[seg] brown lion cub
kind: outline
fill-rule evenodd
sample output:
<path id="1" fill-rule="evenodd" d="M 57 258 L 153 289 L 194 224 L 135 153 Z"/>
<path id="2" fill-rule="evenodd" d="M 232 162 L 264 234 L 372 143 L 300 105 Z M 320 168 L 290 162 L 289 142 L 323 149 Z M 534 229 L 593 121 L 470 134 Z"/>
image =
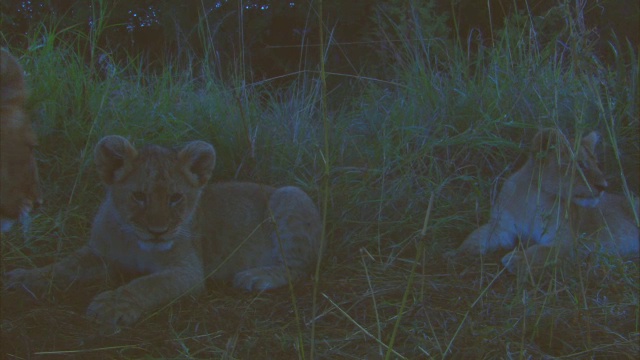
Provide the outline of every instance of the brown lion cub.
<path id="1" fill-rule="evenodd" d="M 98 294 L 89 305 L 87 313 L 99 322 L 116 325 L 132 324 L 144 313 L 162 306 L 187 293 L 197 293 L 203 290 L 205 277 L 232 280 L 235 287 L 259 291 L 277 288 L 305 276 L 316 263 L 322 246 L 320 216 L 312 200 L 299 188 L 291 186 L 278 188 L 252 183 L 224 183 L 207 185 L 214 167 L 216 155 L 212 145 L 201 141 L 190 142 L 179 151 L 152 145 L 137 150 L 122 136 L 106 136 L 95 147 L 95 160 L 99 174 L 106 187 L 106 197 L 95 218 L 88 244 L 58 263 L 31 270 L 17 269 L 5 274 L 5 286 L 14 288 L 19 285 L 37 289 L 51 283 L 62 285 L 81 280 L 104 278 L 111 270 L 122 269 L 141 274 L 138 278 L 114 290 Z"/>
<path id="2" fill-rule="evenodd" d="M 517 249 L 502 257 L 502 263 L 513 273 L 520 266 L 539 268 L 577 252 L 582 255 L 598 250 L 626 257 L 637 257 L 639 252 L 638 199 L 631 201 L 626 197 L 604 192 L 608 185 L 603 174 L 598 167 L 594 153 L 599 137 L 596 132 L 590 133 L 578 143 L 568 141 L 560 131 L 553 129 L 548 129 L 539 132 L 534 138 L 530 157 L 525 165 L 506 180 L 492 209 L 489 222 L 472 232 L 457 250 L 446 253 L 447 257 L 454 257 L 461 253 L 484 254 L 500 249 L 515 249 L 518 240 L 529 241 L 530 246 L 523 251 Z M 574 241 L 578 238 L 585 238 L 579 244 Z"/>
<path id="3" fill-rule="evenodd" d="M 26 221 L 32 209 L 41 203 L 38 175 L 34 153 L 34 148 L 37 142 L 29 120 L 24 109 L 27 93 L 23 70 L 15 58 L 4 49 L 0 49 L 0 232 L 5 232 L 9 230 L 16 220 Z"/>

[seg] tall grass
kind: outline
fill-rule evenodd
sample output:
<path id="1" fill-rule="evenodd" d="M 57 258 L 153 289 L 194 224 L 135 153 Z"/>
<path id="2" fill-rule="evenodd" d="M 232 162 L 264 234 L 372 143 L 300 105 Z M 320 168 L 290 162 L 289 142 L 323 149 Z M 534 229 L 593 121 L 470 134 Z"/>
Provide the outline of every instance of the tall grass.
<path id="1" fill-rule="evenodd" d="M 17 355 L 59 350 L 96 351 L 105 357 L 344 358 L 500 357 L 505 358 L 635 356 L 640 325 L 638 263 L 609 259 L 594 269 L 561 270 L 531 285 L 504 274 L 493 256 L 463 268 L 445 263 L 440 254 L 458 245 L 470 231 L 483 222 L 503 179 L 524 161 L 531 136 L 541 127 L 558 127 L 573 135 L 596 129 L 606 134 L 606 145 L 600 148 L 615 190 L 631 195 L 638 193 L 638 45 L 621 43 L 610 44 L 616 62 L 604 65 L 588 47 L 589 34 L 581 31 L 574 8 L 560 7 L 572 21 L 554 35 L 556 40 L 541 39 L 534 18 L 527 14 L 510 18 L 489 45 L 472 38 L 449 41 L 432 26 L 427 13 L 409 9 L 415 32 L 399 43 L 395 39 L 406 30 L 389 15 L 379 37 L 391 41 L 399 61 L 377 70 L 377 80 L 341 76 L 357 83 L 346 95 L 332 96 L 325 83 L 334 75 L 324 62 L 315 79 L 304 67 L 290 86 L 275 88 L 269 81 L 250 84 L 243 66 L 224 66 L 238 72 L 224 77 L 213 44 L 202 59 L 187 56 L 190 65 L 163 58 L 163 71 L 152 71 L 137 57 L 121 63 L 95 45 L 90 45 L 90 62 L 81 44 L 96 44 L 95 34 L 76 34 L 74 30 L 44 26 L 30 41 L 29 49 L 12 49 L 27 69 L 31 91 L 30 105 L 40 140 L 38 155 L 47 206 L 34 218 L 28 243 L 16 232 L 2 236 L 2 269 L 41 266 L 71 252 L 85 241 L 102 192 L 92 164 L 92 146 L 105 134 L 121 134 L 136 143 L 179 144 L 196 138 L 214 143 L 219 157 L 214 180 L 250 180 L 278 185 L 295 184 L 309 193 L 323 209 L 327 250 L 313 285 L 268 294 L 250 295 L 217 286 L 204 298 L 179 302 L 161 315 L 106 340 L 93 338 L 92 324 L 81 322 L 58 301 L 29 303 L 18 311 L 3 311 L 3 334 L 16 345 L 4 350 Z M 28 326 L 51 326 L 41 312 L 63 325 L 60 334 L 32 333 Z M 212 26 L 204 17 L 198 33 L 209 39 Z M 426 232 L 425 217 L 430 199 L 433 203 Z M 66 301 L 84 303 L 70 295 L 57 295 Z M 332 43 L 322 36 L 323 56 Z M 17 306 L 3 300 L 3 310 Z M 299 318 L 293 319 L 292 306 L 299 310 Z M 85 303 L 72 310 L 82 313 Z M 137 346 L 127 346 L 133 336 Z"/>

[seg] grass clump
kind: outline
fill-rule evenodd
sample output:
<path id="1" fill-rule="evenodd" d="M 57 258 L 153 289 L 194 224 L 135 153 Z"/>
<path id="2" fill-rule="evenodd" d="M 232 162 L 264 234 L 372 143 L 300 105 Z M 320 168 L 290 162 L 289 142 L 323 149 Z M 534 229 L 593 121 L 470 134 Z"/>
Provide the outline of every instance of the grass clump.
<path id="1" fill-rule="evenodd" d="M 326 207 L 326 237 L 328 244 L 317 285 L 310 281 L 295 286 L 293 297 L 287 289 L 261 294 L 244 294 L 224 284 L 214 284 L 204 297 L 184 299 L 122 333 L 102 337 L 91 323 L 79 315 L 104 284 L 53 293 L 43 300 L 2 291 L 2 349 L 14 358 L 50 354 L 112 358 L 445 358 L 603 357 L 634 358 L 640 352 L 639 263 L 604 258 L 594 266 L 582 264 L 573 269 L 559 269 L 531 284 L 504 273 L 497 254 L 463 266 L 448 264 L 440 258 L 487 218 L 490 205 L 504 179 L 524 162 L 531 137 L 541 127 L 558 127 L 571 135 L 595 129 L 606 135 L 601 157 L 614 189 L 630 196 L 638 193 L 638 49 L 631 44 L 613 43 L 614 63 L 605 66 L 587 46 L 589 37 L 572 21 L 551 40 L 541 38 L 531 17 L 515 16 L 496 32 L 492 45 L 469 40 L 448 41 L 440 28 L 416 27 L 419 40 L 392 43 L 400 62 L 387 72 L 375 68 L 376 79 L 348 77 L 348 91 L 323 88 L 322 76 L 332 77 L 330 69 L 313 72 L 301 71 L 288 87 L 273 88 L 269 82 L 246 84 L 241 73 L 227 79 L 194 57 L 188 67 L 168 59 L 151 70 L 135 58 L 120 64 L 99 48 L 91 48 L 91 62 L 70 34 L 57 41 L 55 33 L 33 39 L 28 50 L 13 49 L 29 73 L 32 111 L 40 140 L 38 155 L 47 206 L 34 218 L 27 242 L 18 230 L 2 236 L 2 270 L 45 265 L 84 244 L 102 193 L 92 162 L 92 146 L 105 134 L 121 134 L 136 143 L 178 144 L 197 139 L 213 142 L 219 157 L 214 180 L 249 180 L 279 185 L 296 184 Z M 391 15 L 381 18 L 381 39 L 391 39 L 404 31 Z M 425 40 L 428 32 L 436 32 L 441 41 Z M 416 11 L 409 22 L 429 15 Z M 292 312 L 292 300 L 299 311 L 298 321 Z"/>

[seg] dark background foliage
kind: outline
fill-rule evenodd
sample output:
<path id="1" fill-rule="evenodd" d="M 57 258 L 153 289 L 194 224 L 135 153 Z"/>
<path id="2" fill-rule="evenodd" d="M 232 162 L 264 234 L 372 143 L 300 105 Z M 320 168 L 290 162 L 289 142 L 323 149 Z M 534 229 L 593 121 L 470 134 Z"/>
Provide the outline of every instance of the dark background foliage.
<path id="1" fill-rule="evenodd" d="M 159 0 L 105 1 L 65 0 L 2 0 L 0 9 L 2 14 L 1 28 L 3 45 L 24 46 L 45 26 L 61 29 L 74 28 L 79 32 L 94 35 L 87 37 L 117 59 L 124 60 L 139 58 L 152 65 L 155 59 L 183 57 L 187 54 L 208 55 L 221 64 L 233 64 L 249 70 L 243 73 L 254 81 L 292 73 L 302 69 L 315 69 L 319 56 L 317 1 L 249 0 L 213 0 L 191 1 Z M 374 70 L 382 64 L 393 61 L 394 41 L 409 41 L 425 34 L 415 30 L 420 26 L 433 28 L 435 24 L 419 24 L 413 9 L 423 10 L 432 21 L 439 22 L 447 41 L 466 43 L 487 43 L 494 41 L 507 16 L 516 13 L 534 17 L 541 35 L 556 34 L 568 24 L 556 0 L 540 0 L 524 1 L 498 0 L 486 2 L 457 0 L 447 1 L 416 0 L 412 1 L 387 0 L 383 1 L 354 0 L 350 1 L 325 1 L 323 5 L 323 24 L 333 46 L 327 53 L 326 60 L 332 71 L 357 75 L 364 69 Z M 592 37 L 597 51 L 606 59 L 610 41 L 639 43 L 639 3 L 634 0 L 595 0 L 584 2 L 584 23 L 588 29 L 593 29 Z M 557 41 L 562 46 L 562 39 L 549 37 L 548 41 Z M 220 73 L 231 73 L 230 69 L 222 69 Z M 395 24 L 393 30 L 384 24 Z M 214 54 L 204 54 L 214 48 Z M 92 60 L 92 54 L 86 54 L 88 60 Z"/>

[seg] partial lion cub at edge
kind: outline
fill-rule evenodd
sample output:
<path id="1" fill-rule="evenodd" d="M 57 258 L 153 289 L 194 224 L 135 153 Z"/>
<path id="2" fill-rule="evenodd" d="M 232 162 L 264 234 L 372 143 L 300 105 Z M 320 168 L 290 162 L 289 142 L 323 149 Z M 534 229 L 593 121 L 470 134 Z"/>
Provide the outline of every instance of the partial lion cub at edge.
<path id="1" fill-rule="evenodd" d="M 203 290 L 205 277 L 232 281 L 235 287 L 251 290 L 265 290 L 279 287 L 305 276 L 316 263 L 322 246 L 320 217 L 314 202 L 299 188 L 290 186 L 278 188 L 252 183 L 223 183 L 207 185 L 215 164 L 216 155 L 213 147 L 206 142 L 192 141 L 178 151 L 152 145 L 137 150 L 122 136 L 106 136 L 95 147 L 95 160 L 100 176 L 106 187 L 106 196 L 95 218 L 88 244 L 57 263 L 33 270 L 17 269 L 5 274 L 5 286 L 12 288 L 22 285 L 32 289 L 41 289 L 48 284 L 65 285 L 75 281 L 104 278 L 114 269 L 123 269 L 142 275 L 115 290 L 102 292 L 94 298 L 88 307 L 87 314 L 102 323 L 117 325 L 133 324 L 142 314 L 167 304 L 186 293 L 197 293 Z"/>
<path id="2" fill-rule="evenodd" d="M 605 192 L 608 184 L 599 168 L 594 153 L 599 136 L 595 131 L 582 138 L 577 149 L 575 142 L 569 142 L 562 133 L 554 129 L 541 130 L 534 138 L 530 157 L 525 165 L 506 180 L 492 209 L 489 222 L 472 232 L 458 249 L 445 254 L 449 258 L 462 253 L 483 254 L 500 249 L 515 249 L 518 239 L 531 245 L 523 251 L 515 250 L 502 257 L 502 262 L 512 273 L 522 266 L 537 269 L 577 253 L 583 255 L 599 249 L 625 257 L 638 257 L 640 244 L 638 222 L 639 207 L 637 197 L 632 205 L 626 197 Z M 588 240 L 579 244 L 574 240 L 580 237 Z"/>
<path id="3" fill-rule="evenodd" d="M 27 97 L 27 88 L 23 70 L 17 60 L 5 49 L 0 49 L 0 232 L 5 232 L 9 230 L 17 219 L 23 222 L 27 220 L 32 209 L 42 204 L 36 160 L 34 154 L 34 147 L 38 144 L 25 108 Z"/>

